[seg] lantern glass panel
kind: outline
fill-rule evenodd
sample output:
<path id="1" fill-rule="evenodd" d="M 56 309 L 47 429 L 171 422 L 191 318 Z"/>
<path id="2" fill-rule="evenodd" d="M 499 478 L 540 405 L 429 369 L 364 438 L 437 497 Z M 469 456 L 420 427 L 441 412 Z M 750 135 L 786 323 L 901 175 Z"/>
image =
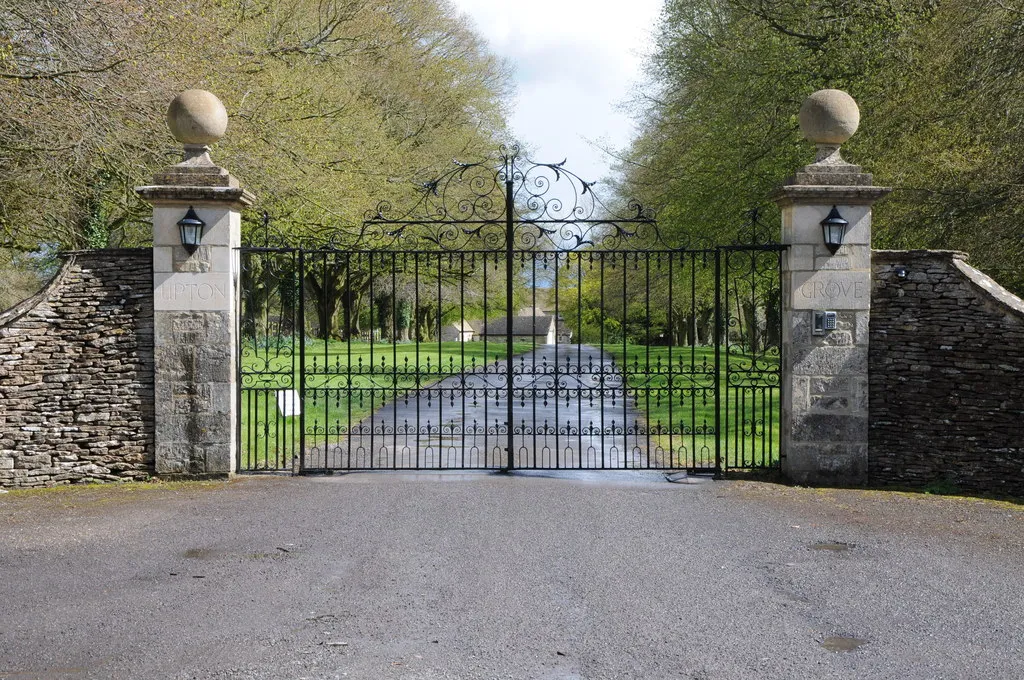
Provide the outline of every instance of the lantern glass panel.
<path id="1" fill-rule="evenodd" d="M 200 245 L 201 241 L 202 228 L 201 225 L 189 224 L 183 224 L 181 227 L 181 240 L 183 245 L 188 246 L 196 246 Z"/>
<path id="2" fill-rule="evenodd" d="M 838 211 L 837 207 L 833 207 L 829 214 L 821 223 L 823 231 L 823 239 L 826 246 L 832 254 L 835 254 L 842 244 L 844 239 L 846 229 L 848 225 L 848 221 L 844 219 Z"/>
<path id="3" fill-rule="evenodd" d="M 203 232 L 206 225 L 198 216 L 191 206 L 184 216 L 177 224 L 179 230 L 181 243 L 189 254 L 194 253 L 201 243 Z"/>

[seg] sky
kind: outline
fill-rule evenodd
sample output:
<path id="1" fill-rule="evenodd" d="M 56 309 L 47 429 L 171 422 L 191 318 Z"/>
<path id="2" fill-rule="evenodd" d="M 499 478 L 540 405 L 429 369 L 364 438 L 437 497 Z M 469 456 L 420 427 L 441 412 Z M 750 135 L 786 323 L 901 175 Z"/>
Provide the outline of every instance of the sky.
<path id="1" fill-rule="evenodd" d="M 513 3 L 493 0 L 452 0 L 454 5 L 472 20 L 478 32 L 488 40 L 492 52 L 509 60 L 513 67 L 517 92 L 509 118 L 514 135 L 532 149 L 531 161 L 558 162 L 568 157 L 566 167 L 588 182 L 608 177 L 612 162 L 597 146 L 620 150 L 627 146 L 634 130 L 631 116 L 623 107 L 642 80 L 643 57 L 650 53 L 662 0 L 517 0 Z"/>

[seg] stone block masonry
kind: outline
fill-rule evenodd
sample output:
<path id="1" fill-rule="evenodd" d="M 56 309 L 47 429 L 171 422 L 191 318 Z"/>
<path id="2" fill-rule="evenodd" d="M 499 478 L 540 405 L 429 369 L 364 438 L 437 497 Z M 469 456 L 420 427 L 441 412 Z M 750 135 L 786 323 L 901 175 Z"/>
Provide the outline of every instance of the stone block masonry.
<path id="1" fill-rule="evenodd" d="M 155 337 L 154 381 L 158 384 L 155 403 L 155 473 L 165 477 L 192 478 L 220 478 L 234 473 L 236 463 L 238 408 L 235 370 L 239 351 L 237 332 L 239 266 L 237 249 L 241 244 L 241 209 L 252 205 L 254 199 L 227 170 L 213 164 L 208 146 L 224 136 L 228 114 L 219 99 L 210 92 L 189 89 L 173 99 L 166 115 L 171 132 L 184 146 L 184 161 L 154 174 L 154 184 L 135 188 L 140 196 L 153 205 L 153 310 Z M 186 244 L 178 227 L 181 218 L 191 214 L 202 222 L 201 239 Z"/>
<path id="2" fill-rule="evenodd" d="M 874 485 L 898 484 L 916 486 L 945 481 L 963 490 L 1024 496 L 1024 302 L 969 265 L 962 253 L 946 251 L 874 251 L 869 360 L 870 375 L 869 482 Z"/>
<path id="3" fill-rule="evenodd" d="M 0 314 L 0 487 L 34 487 L 88 481 L 108 481 L 146 478 L 154 472 L 154 354 L 152 249 L 94 250 L 68 253 L 58 274 L 39 294 Z"/>

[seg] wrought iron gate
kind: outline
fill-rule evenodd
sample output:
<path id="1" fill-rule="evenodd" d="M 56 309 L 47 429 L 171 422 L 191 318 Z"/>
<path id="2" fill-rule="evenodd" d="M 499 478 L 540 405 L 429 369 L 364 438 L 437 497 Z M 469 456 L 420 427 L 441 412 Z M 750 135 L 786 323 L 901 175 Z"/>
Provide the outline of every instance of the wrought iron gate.
<path id="1" fill-rule="evenodd" d="M 770 242 L 756 213 L 750 215 L 743 245 L 707 246 L 679 234 L 669 240 L 646 209 L 634 203 L 617 210 L 602 203 L 588 184 L 559 164 L 532 163 L 511 147 L 496 162 L 458 163 L 442 177 L 425 185 L 414 208 L 398 213 L 382 202 L 357 230 L 338 230 L 296 247 L 242 247 L 239 469 L 301 472 L 370 469 L 656 468 L 718 471 L 779 465 L 778 395 L 781 336 L 779 305 L 781 247 Z"/>

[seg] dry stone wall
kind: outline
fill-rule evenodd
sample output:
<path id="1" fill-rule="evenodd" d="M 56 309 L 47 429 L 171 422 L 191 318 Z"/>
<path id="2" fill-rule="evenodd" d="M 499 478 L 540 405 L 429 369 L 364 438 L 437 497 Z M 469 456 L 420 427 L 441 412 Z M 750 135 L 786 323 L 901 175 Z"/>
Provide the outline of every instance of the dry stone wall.
<path id="1" fill-rule="evenodd" d="M 154 469 L 153 300 L 152 250 L 148 249 L 119 249 L 68 253 L 58 275 L 42 292 L 0 315 L 0 486 L 15 487 L 45 486 L 83 481 L 138 479 L 150 476 Z"/>
<path id="2" fill-rule="evenodd" d="M 963 253 L 947 251 L 874 251 L 869 361 L 870 377 L 869 478 L 871 484 L 925 485 L 945 482 L 966 491 L 1024 495 L 1024 302 L 966 263 Z"/>

